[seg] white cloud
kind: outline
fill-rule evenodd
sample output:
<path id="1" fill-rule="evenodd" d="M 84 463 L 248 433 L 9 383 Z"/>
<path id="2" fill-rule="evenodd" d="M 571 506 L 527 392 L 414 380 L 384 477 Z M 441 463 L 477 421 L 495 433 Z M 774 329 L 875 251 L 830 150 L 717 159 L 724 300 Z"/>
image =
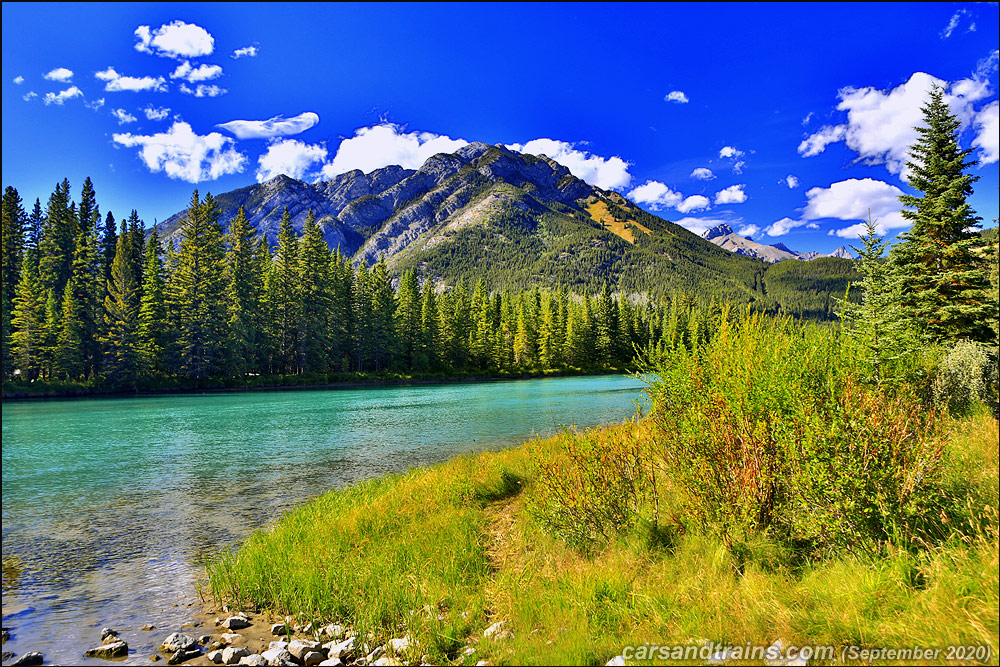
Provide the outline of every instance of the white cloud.
<path id="1" fill-rule="evenodd" d="M 689 99 L 684 92 L 680 91 L 672 91 L 665 96 L 665 101 L 679 103 L 684 104 L 689 102 Z"/>
<path id="2" fill-rule="evenodd" d="M 30 101 L 38 96 L 36 92 L 32 91 L 30 91 L 24 95 L 22 99 L 25 101 Z"/>
<path id="3" fill-rule="evenodd" d="M 1000 157 L 1000 102 L 994 101 L 979 111 L 972 122 L 977 133 L 972 142 L 973 146 L 980 149 L 979 162 L 983 165 L 997 162 Z"/>
<path id="4" fill-rule="evenodd" d="M 951 18 L 947 26 L 940 33 L 942 39 L 946 39 L 950 37 L 963 18 L 971 15 L 966 9 L 959 9 Z M 974 22 L 970 28 L 971 32 L 975 30 L 975 25 Z"/>
<path id="5" fill-rule="evenodd" d="M 998 66 L 1000 66 L 1000 50 L 995 50 L 988 56 L 978 61 L 976 71 L 976 78 L 985 79 L 989 78 L 989 75 L 998 70 Z"/>
<path id="6" fill-rule="evenodd" d="M 151 31 L 149 26 L 141 25 L 133 32 L 137 40 L 134 48 L 138 51 L 155 55 L 180 59 L 210 55 L 214 49 L 214 39 L 208 31 L 197 25 L 177 20 L 165 25 Z"/>
<path id="7" fill-rule="evenodd" d="M 785 217 L 773 223 L 763 230 L 769 236 L 776 237 L 786 235 L 790 230 L 809 224 L 803 220 L 795 220 L 791 218 Z"/>
<path id="8" fill-rule="evenodd" d="M 882 235 L 890 230 L 910 225 L 900 214 L 901 205 L 898 198 L 903 192 L 897 187 L 882 181 L 867 179 L 849 179 L 831 184 L 829 188 L 812 188 L 806 192 L 808 202 L 803 213 L 803 220 L 809 221 L 828 218 L 843 220 L 867 221 L 869 212 L 873 220 L 877 220 L 877 227 Z M 843 238 L 857 238 L 864 230 L 864 224 L 860 222 L 852 226 L 834 231 L 834 234 Z"/>
<path id="9" fill-rule="evenodd" d="M 732 168 L 733 173 L 740 176 L 743 172 L 743 168 L 746 164 L 746 162 L 741 160 L 735 163 Z"/>
<path id="10" fill-rule="evenodd" d="M 119 125 L 136 122 L 137 118 L 123 109 L 119 108 L 113 110 L 111 113 L 113 117 L 117 120 Z"/>
<path id="11" fill-rule="evenodd" d="M 737 158 L 745 154 L 744 152 L 735 148 L 731 146 L 724 146 L 719 152 L 719 158 Z"/>
<path id="12" fill-rule="evenodd" d="M 259 50 L 256 45 L 251 45 L 249 46 L 240 48 L 233 51 L 230 58 L 239 59 L 243 57 L 257 57 Z"/>
<path id="13" fill-rule="evenodd" d="M 342 141 L 332 161 L 322 167 L 322 178 L 329 179 L 339 174 L 358 169 L 366 173 L 390 165 L 398 165 L 411 169 L 419 168 L 428 158 L 438 153 L 451 153 L 466 145 L 467 141 L 427 132 L 404 132 L 400 126 L 389 123 L 357 129 L 355 135 Z"/>
<path id="14" fill-rule="evenodd" d="M 688 213 L 694 211 L 703 210 L 710 207 L 710 201 L 708 198 L 701 195 L 692 195 L 685 198 L 676 208 L 681 213 Z"/>
<path id="15" fill-rule="evenodd" d="M 648 181 L 644 184 L 637 187 L 628 193 L 628 199 L 657 211 L 669 208 L 675 208 L 683 202 L 683 194 L 672 190 L 665 184 L 657 181 Z"/>
<path id="16" fill-rule="evenodd" d="M 269 145 L 266 152 L 258 158 L 259 167 L 256 173 L 257 182 L 263 182 L 281 174 L 300 180 L 304 179 L 314 164 L 323 162 L 327 157 L 328 151 L 324 146 L 317 144 L 310 144 L 294 139 L 277 140 Z"/>
<path id="17" fill-rule="evenodd" d="M 142 109 L 145 115 L 148 120 L 161 121 L 166 119 L 170 113 L 170 109 L 161 107 L 159 108 L 155 108 L 150 105 Z"/>
<path id="18" fill-rule="evenodd" d="M 806 230 L 807 229 L 813 230 L 817 230 L 821 227 L 818 224 L 814 223 L 809 223 L 805 225 Z"/>
<path id="19" fill-rule="evenodd" d="M 195 96 L 199 98 L 206 97 L 216 97 L 227 93 L 229 91 L 214 84 L 209 85 L 203 84 L 199 84 L 193 89 L 182 82 L 179 86 L 179 90 L 183 93 Z"/>
<path id="20" fill-rule="evenodd" d="M 73 72 L 69 69 L 60 67 L 52 70 L 42 76 L 44 79 L 63 83 L 69 82 L 73 76 Z"/>
<path id="21" fill-rule="evenodd" d="M 113 134 L 113 141 L 122 146 L 140 148 L 139 155 L 147 167 L 154 173 L 164 172 L 168 177 L 192 183 L 215 179 L 224 175 L 242 172 L 247 161 L 247 157 L 234 149 L 235 141 L 215 131 L 205 136 L 196 135 L 189 124 L 177 121 L 167 132 L 144 136 L 128 134 Z"/>
<path id="22" fill-rule="evenodd" d="M 847 112 L 847 123 L 834 126 L 825 126 L 799 144 L 798 152 L 805 157 L 814 156 L 822 152 L 828 144 L 842 141 L 858 155 L 858 159 L 869 164 L 884 164 L 889 172 L 906 179 L 905 166 L 910 148 L 919 137 L 915 127 L 923 125 L 922 107 L 927 100 L 927 93 L 934 84 L 946 86 L 946 82 L 922 72 L 915 72 L 907 82 L 887 92 L 871 87 L 858 89 L 847 87 L 838 91 L 839 103 L 836 109 Z M 990 94 L 988 80 L 974 78 L 960 80 L 951 84 L 944 98 L 963 127 L 967 127 L 976 115 L 974 104 Z"/>
<path id="23" fill-rule="evenodd" d="M 630 163 L 617 156 L 606 158 L 576 149 L 576 144 L 544 138 L 540 138 L 521 144 L 508 145 L 507 148 L 523 153 L 535 155 L 545 155 L 568 168 L 573 175 L 590 184 L 605 189 L 623 189 L 630 185 L 632 177 L 628 170 Z"/>
<path id="24" fill-rule="evenodd" d="M 319 115 L 313 112 L 305 112 L 290 118 L 278 116 L 262 121 L 233 120 L 216 126 L 230 132 L 240 139 L 269 138 L 298 134 L 311 128 L 319 123 Z"/>
<path id="25" fill-rule="evenodd" d="M 799 186 L 800 183 L 798 178 L 795 176 L 790 174 L 783 180 L 789 189 L 793 189 Z"/>
<path id="26" fill-rule="evenodd" d="M 748 237 L 752 237 L 756 235 L 761 231 L 760 227 L 754 224 L 749 224 L 739 228 L 736 233 L 741 236 Z"/>
<path id="27" fill-rule="evenodd" d="M 716 205 L 735 204 L 743 203 L 747 200 L 747 196 L 743 189 L 746 185 L 742 184 L 738 184 L 726 188 L 716 193 L 714 202 Z"/>
<path id="28" fill-rule="evenodd" d="M 13 79 L 13 83 L 17 85 L 19 85 L 23 84 L 24 80 L 23 76 L 19 75 Z"/>
<path id="29" fill-rule="evenodd" d="M 813 112 L 809 112 L 803 119 L 801 123 L 804 126 L 808 125 L 812 118 L 814 114 Z"/>
<path id="30" fill-rule="evenodd" d="M 712 180 L 716 178 L 713 172 L 707 168 L 702 167 L 694 169 L 691 173 L 689 177 L 701 180 Z"/>
<path id="31" fill-rule="evenodd" d="M 107 83 L 104 90 L 108 92 L 120 92 L 124 91 L 139 92 L 146 91 L 167 92 L 166 80 L 161 76 L 154 78 L 149 76 L 139 77 L 124 76 L 118 73 L 112 66 L 105 70 L 95 73 L 96 78 Z"/>
<path id="32" fill-rule="evenodd" d="M 105 99 L 104 97 L 88 102 L 84 102 L 84 106 L 89 109 L 96 111 L 103 107 L 105 104 Z"/>
<path id="33" fill-rule="evenodd" d="M 77 97 L 82 97 L 83 95 L 82 91 L 77 86 L 71 86 L 71 87 L 56 94 L 51 92 L 46 94 L 44 98 L 44 104 L 47 105 L 54 104 L 59 105 L 63 105 L 65 101 Z"/>
<path id="34" fill-rule="evenodd" d="M 211 80 L 220 77 L 223 71 L 221 66 L 203 64 L 194 69 L 189 61 L 185 60 L 170 74 L 170 78 L 175 79 L 182 79 L 192 83 Z"/>

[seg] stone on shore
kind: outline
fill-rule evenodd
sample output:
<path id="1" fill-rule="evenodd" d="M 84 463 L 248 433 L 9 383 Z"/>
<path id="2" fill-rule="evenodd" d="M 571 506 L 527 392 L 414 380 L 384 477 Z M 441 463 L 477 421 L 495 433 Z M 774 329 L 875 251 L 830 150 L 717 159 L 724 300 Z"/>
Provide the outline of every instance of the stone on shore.
<path id="1" fill-rule="evenodd" d="M 212 650 L 207 654 L 207 658 L 212 662 L 216 664 L 222 664 L 222 650 Z"/>
<path id="2" fill-rule="evenodd" d="M 336 640 L 341 639 L 344 635 L 345 629 L 340 624 L 330 624 L 319 629 L 319 635 L 329 640 Z"/>
<path id="3" fill-rule="evenodd" d="M 338 658 L 343 659 L 353 653 L 355 649 L 355 637 L 351 637 L 339 643 L 330 642 L 322 648 L 327 649 L 328 658 Z"/>
<path id="4" fill-rule="evenodd" d="M 229 665 L 237 664 L 242 658 L 250 655 L 250 651 L 244 647 L 227 647 L 221 651 L 222 664 Z"/>
<path id="5" fill-rule="evenodd" d="M 224 627 L 230 630 L 236 630 L 249 627 L 251 624 L 245 616 L 239 615 L 226 618 L 221 624 Z"/>
<path id="6" fill-rule="evenodd" d="M 343 667 L 344 663 L 340 658 L 329 658 L 319 663 L 318 662 L 319 667 Z"/>
<path id="7" fill-rule="evenodd" d="M 302 662 L 305 667 L 312 667 L 319 664 L 324 661 L 324 654 L 318 651 L 308 651 L 302 658 Z"/>
<path id="8" fill-rule="evenodd" d="M 10 667 L 18 667 L 38 665 L 43 665 L 43 655 L 39 652 L 29 652 L 24 654 L 11 664 L 10 662 Z"/>
<path id="9" fill-rule="evenodd" d="M 622 655 L 618 655 L 609 660 L 606 664 L 606 667 L 623 667 L 625 664 L 625 660 Z"/>
<path id="10" fill-rule="evenodd" d="M 160 650 L 166 652 L 172 653 L 184 650 L 189 650 L 194 649 L 198 646 L 197 642 L 194 638 L 184 634 L 178 633 L 173 633 L 165 639 L 161 645 Z"/>
<path id="11" fill-rule="evenodd" d="M 394 654 L 402 653 L 411 647 L 413 643 L 412 639 L 408 634 L 402 638 L 397 638 L 389 640 L 389 647 Z"/>
<path id="12" fill-rule="evenodd" d="M 172 665 L 180 664 L 187 661 L 198 657 L 202 655 L 201 650 L 196 647 L 192 649 L 182 649 L 177 651 L 168 659 L 167 664 Z"/>
<path id="13" fill-rule="evenodd" d="M 286 625 L 285 623 L 276 623 L 271 625 L 271 634 L 277 636 L 286 635 L 290 629 Z"/>
<path id="14" fill-rule="evenodd" d="M 262 656 L 258 654 L 252 654 L 240 659 L 239 665 L 248 665 L 252 667 L 265 667 L 268 665 L 268 661 Z"/>
<path id="15" fill-rule="evenodd" d="M 289 651 L 285 649 L 276 648 L 265 651 L 260 655 L 267 661 L 268 665 L 272 667 L 292 667 L 296 664 L 292 655 Z"/>
<path id="16" fill-rule="evenodd" d="M 302 639 L 295 639 L 289 643 L 285 648 L 295 658 L 299 660 L 303 660 L 306 653 L 320 650 L 320 642 Z"/>
<path id="17" fill-rule="evenodd" d="M 234 633 L 223 633 L 220 637 L 220 641 L 224 644 L 229 645 L 233 644 L 244 637 L 242 634 Z"/>
<path id="18" fill-rule="evenodd" d="M 107 636 L 101 640 L 110 639 L 114 641 L 109 641 L 105 644 L 95 648 L 87 650 L 84 655 L 88 657 L 103 659 L 111 659 L 128 655 L 128 646 L 126 642 L 122 640 L 117 640 L 117 634 Z"/>
<path id="19" fill-rule="evenodd" d="M 108 627 L 106 627 L 101 630 L 100 639 L 102 643 L 109 644 L 118 640 L 119 633 L 115 630 Z"/>

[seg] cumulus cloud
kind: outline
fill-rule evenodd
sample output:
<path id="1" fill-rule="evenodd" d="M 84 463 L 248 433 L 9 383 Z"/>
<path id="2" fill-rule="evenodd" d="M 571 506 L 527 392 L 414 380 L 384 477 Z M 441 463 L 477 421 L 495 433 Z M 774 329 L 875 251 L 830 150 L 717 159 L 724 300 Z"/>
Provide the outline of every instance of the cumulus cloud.
<path id="1" fill-rule="evenodd" d="M 747 196 L 743 189 L 746 185 L 742 184 L 738 184 L 726 188 L 716 193 L 714 202 L 716 205 L 735 204 L 743 203 L 747 200 Z"/>
<path id="2" fill-rule="evenodd" d="M 680 91 L 672 91 L 665 96 L 665 101 L 684 104 L 688 103 L 689 99 L 684 92 Z"/>
<path id="3" fill-rule="evenodd" d="M 137 118 L 123 109 L 119 108 L 113 110 L 111 113 L 113 117 L 117 120 L 119 125 L 121 125 L 136 122 Z"/>
<path id="4" fill-rule="evenodd" d="M 224 175 L 242 172 L 247 161 L 247 157 L 234 149 L 235 140 L 216 132 L 203 136 L 197 135 L 188 123 L 178 121 L 166 132 L 143 136 L 126 133 L 113 135 L 114 142 L 122 146 L 139 148 L 139 156 L 150 171 L 156 173 L 165 173 L 168 177 L 192 183 L 215 179 Z"/>
<path id="5" fill-rule="evenodd" d="M 921 107 L 927 100 L 927 92 L 936 84 L 949 89 L 944 98 L 964 128 L 977 116 L 974 104 L 991 94 L 988 81 L 980 78 L 965 79 L 949 84 L 924 72 L 915 72 L 907 82 L 887 92 L 872 87 L 860 88 L 846 87 L 837 92 L 840 102 L 836 108 L 847 113 L 847 122 L 836 126 L 826 126 L 808 137 L 799 145 L 798 152 L 805 157 L 818 155 L 831 143 L 842 141 L 858 155 L 858 159 L 869 164 L 884 164 L 889 172 L 906 179 L 906 166 L 909 149 L 919 137 L 915 128 L 923 124 Z"/>
<path id="6" fill-rule="evenodd" d="M 44 79 L 63 83 L 69 82 L 73 76 L 73 72 L 66 68 L 61 67 L 52 70 L 42 76 Z"/>
<path id="7" fill-rule="evenodd" d="M 230 57 L 234 59 L 239 59 L 245 57 L 257 57 L 259 50 L 256 45 L 251 45 L 240 48 L 233 51 Z"/>
<path id="8" fill-rule="evenodd" d="M 864 179 L 849 179 L 831 184 L 828 188 L 815 187 L 806 192 L 808 201 L 799 220 L 784 218 L 774 223 L 765 230 L 769 236 L 780 236 L 795 228 L 808 225 L 820 219 L 857 220 L 856 224 L 841 229 L 831 230 L 831 234 L 844 238 L 856 238 L 864 232 L 864 224 L 870 213 L 880 233 L 884 234 L 890 230 L 907 226 L 909 222 L 902 217 L 898 198 L 903 192 L 895 186 L 878 180 L 868 178 Z"/>
<path id="9" fill-rule="evenodd" d="M 761 230 L 760 226 L 753 224 L 749 224 L 739 228 L 736 233 L 741 236 L 748 237 L 752 237 L 758 234 Z"/>
<path id="10" fill-rule="evenodd" d="M 701 195 L 692 195 L 685 198 L 676 208 L 681 213 L 687 213 L 700 210 L 708 209 L 710 206 L 710 201 L 708 198 Z"/>
<path id="11" fill-rule="evenodd" d="M 170 74 L 170 78 L 175 79 L 182 79 L 192 83 L 211 80 L 220 77 L 223 71 L 220 65 L 209 65 L 203 64 L 193 68 L 189 61 L 185 60 Z"/>
<path id="12" fill-rule="evenodd" d="M 742 218 L 738 218 L 734 219 L 730 217 L 714 218 L 705 218 L 685 217 L 673 222 L 694 233 L 700 235 L 709 229 L 721 225 L 719 224 L 740 225 L 742 222 Z"/>
<path id="13" fill-rule="evenodd" d="M 165 120 L 169 116 L 170 110 L 169 108 L 156 108 L 150 105 L 142 109 L 145 115 L 148 120 L 159 121 Z"/>
<path id="14" fill-rule="evenodd" d="M 684 199 L 681 193 L 671 190 L 666 184 L 656 181 L 648 181 L 644 184 L 637 187 L 627 194 L 630 200 L 658 211 L 670 208 L 675 208 L 682 203 Z"/>
<path id="15" fill-rule="evenodd" d="M 799 186 L 800 183 L 798 178 L 795 176 L 790 174 L 784 179 L 784 183 L 785 183 L 789 189 L 793 189 Z"/>
<path id="16" fill-rule="evenodd" d="M 976 135 L 971 144 L 980 150 L 979 160 L 981 165 L 996 163 L 1000 157 L 1000 118 L 1000 102 L 993 101 L 979 112 L 973 120 L 973 125 L 976 131 Z"/>
<path id="17" fill-rule="evenodd" d="M 724 146 L 719 153 L 719 158 L 737 158 L 745 154 L 744 152 L 735 148 L 731 146 Z"/>
<path id="18" fill-rule="evenodd" d="M 258 158 L 259 167 L 256 173 L 257 182 L 263 182 L 281 174 L 300 180 L 305 179 L 313 166 L 326 160 L 328 152 L 324 146 L 317 144 L 310 144 L 294 139 L 276 140 L 269 145 L 266 152 Z"/>
<path id="19" fill-rule="evenodd" d="M 573 175 L 590 184 L 605 189 L 623 189 L 630 185 L 632 177 L 628 169 L 632 164 L 617 156 L 606 158 L 575 148 L 576 144 L 545 138 L 538 138 L 523 144 L 513 144 L 506 147 L 517 152 L 535 155 L 545 155 L 568 168 Z"/>
<path id="20" fill-rule="evenodd" d="M 17 85 L 21 85 L 24 81 L 24 77 L 19 75 L 13 79 L 13 83 Z"/>
<path id="21" fill-rule="evenodd" d="M 62 106 L 67 100 L 77 97 L 82 97 L 83 95 L 82 91 L 77 86 L 73 86 L 58 93 L 47 93 L 44 98 L 44 104 L 47 105 L 54 104 Z"/>
<path id="22" fill-rule="evenodd" d="M 88 102 L 84 101 L 84 106 L 92 110 L 97 111 L 105 105 L 105 99 L 104 97 Z"/>
<path id="23" fill-rule="evenodd" d="M 411 169 L 417 169 L 432 155 L 443 152 L 451 153 L 466 145 L 467 141 L 427 132 L 405 132 L 402 127 L 389 123 L 357 129 L 355 135 L 342 141 L 332 161 L 322 167 L 322 178 L 329 179 L 339 174 L 358 169 L 366 173 L 390 165 L 398 165 Z"/>
<path id="24" fill-rule="evenodd" d="M 32 91 L 30 91 L 24 95 L 22 99 L 25 101 L 30 101 L 38 96 L 36 92 Z"/>
<path id="25" fill-rule="evenodd" d="M 163 25 L 152 31 L 149 26 L 141 25 L 133 32 L 137 40 L 133 47 L 138 51 L 163 57 L 168 57 L 180 59 L 210 55 L 214 49 L 214 39 L 208 31 L 197 25 L 177 20 Z"/>
<path id="26" fill-rule="evenodd" d="M 235 120 L 220 124 L 216 126 L 230 132 L 239 139 L 270 138 L 298 134 L 311 128 L 319 123 L 319 115 L 313 112 L 305 112 L 290 118 L 285 118 L 281 116 L 275 116 L 267 120 L 259 121 Z"/>
<path id="27" fill-rule="evenodd" d="M 716 178 L 713 172 L 707 168 L 702 167 L 694 169 L 691 173 L 689 177 L 701 180 L 712 180 Z"/>
<path id="28" fill-rule="evenodd" d="M 106 83 L 104 90 L 108 92 L 120 92 L 124 91 L 139 92 L 146 91 L 167 92 L 166 80 L 161 76 L 154 78 L 149 76 L 139 77 L 124 76 L 118 73 L 112 66 L 105 70 L 95 73 L 96 78 Z"/>
<path id="29" fill-rule="evenodd" d="M 188 94 L 198 98 L 209 97 L 216 97 L 227 93 L 229 91 L 214 84 L 209 85 L 203 84 L 198 84 L 194 89 L 183 83 L 178 88 L 183 93 Z"/>

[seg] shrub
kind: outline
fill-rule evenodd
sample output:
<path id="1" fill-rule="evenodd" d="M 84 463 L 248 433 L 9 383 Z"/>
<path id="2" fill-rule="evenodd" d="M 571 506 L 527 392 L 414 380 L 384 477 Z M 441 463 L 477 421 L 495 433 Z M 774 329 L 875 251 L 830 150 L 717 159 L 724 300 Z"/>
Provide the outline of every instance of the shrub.
<path id="1" fill-rule="evenodd" d="M 944 353 L 934 373 L 932 383 L 934 404 L 957 415 L 967 414 L 980 401 L 995 400 L 997 393 L 997 352 L 983 345 L 962 339 Z"/>

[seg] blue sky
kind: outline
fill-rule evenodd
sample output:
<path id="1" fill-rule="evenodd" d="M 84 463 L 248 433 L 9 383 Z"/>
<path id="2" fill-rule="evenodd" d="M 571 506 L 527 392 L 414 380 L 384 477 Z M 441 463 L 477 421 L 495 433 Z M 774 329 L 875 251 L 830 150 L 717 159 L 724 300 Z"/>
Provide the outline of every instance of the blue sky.
<path id="1" fill-rule="evenodd" d="M 962 142 L 980 162 L 973 205 L 988 227 L 998 215 L 998 5 L 954 3 L 824 4 L 365 4 L 145 3 L 81 4 L 3 3 L 3 186 L 14 185 L 29 208 L 37 196 L 44 205 L 56 182 L 68 177 L 76 198 L 84 177 L 92 177 L 102 209 L 122 218 L 134 207 L 148 225 L 184 208 L 194 188 L 218 194 L 284 173 L 310 182 L 356 168 L 367 171 L 392 163 L 414 168 L 433 152 L 454 150 L 468 140 L 500 143 L 529 153 L 546 153 L 589 182 L 625 194 L 647 209 L 698 232 L 722 221 L 764 243 L 782 242 L 794 249 L 827 251 L 855 241 L 859 223 L 870 208 L 890 236 L 904 230 L 896 197 L 909 189 L 904 165 L 926 91 L 934 80 L 947 87 L 953 110 L 963 121 Z"/>

